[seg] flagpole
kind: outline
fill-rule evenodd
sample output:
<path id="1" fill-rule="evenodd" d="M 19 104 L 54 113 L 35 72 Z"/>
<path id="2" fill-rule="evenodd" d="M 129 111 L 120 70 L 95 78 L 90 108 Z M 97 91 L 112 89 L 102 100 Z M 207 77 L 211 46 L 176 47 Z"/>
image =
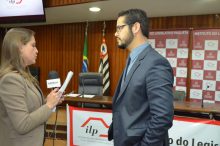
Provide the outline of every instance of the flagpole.
<path id="1" fill-rule="evenodd" d="M 85 37 L 83 51 L 83 61 L 82 68 L 82 72 L 88 72 L 88 40 L 87 36 L 88 26 L 88 20 L 86 23 L 85 33 Z"/>
<path id="2" fill-rule="evenodd" d="M 88 27 L 89 24 L 87 19 L 86 24 L 85 35 L 87 35 Z"/>
<path id="3" fill-rule="evenodd" d="M 105 41 L 105 35 L 106 25 L 105 21 L 103 21 L 103 25 L 102 34 L 103 38 L 102 39 L 101 49 L 100 56 L 100 60 L 99 71 L 97 72 L 102 73 L 103 77 L 103 95 L 109 95 L 110 87 L 110 83 L 109 68 L 109 63 L 108 58 L 107 47 Z"/>
<path id="4" fill-rule="evenodd" d="M 106 24 L 104 20 L 103 23 L 103 31 L 102 29 L 103 35 L 103 39 L 105 35 Z"/>

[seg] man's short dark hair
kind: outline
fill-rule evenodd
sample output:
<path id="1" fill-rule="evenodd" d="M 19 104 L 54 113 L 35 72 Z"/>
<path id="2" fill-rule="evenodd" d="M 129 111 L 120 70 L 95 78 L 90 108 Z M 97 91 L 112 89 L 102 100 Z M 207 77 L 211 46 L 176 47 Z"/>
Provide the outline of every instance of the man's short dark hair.
<path id="1" fill-rule="evenodd" d="M 146 12 L 140 9 L 128 9 L 130 10 L 121 11 L 118 15 L 118 17 L 125 16 L 125 23 L 131 25 L 137 22 L 139 22 L 141 27 L 141 30 L 144 36 L 148 37 L 149 35 L 148 20 L 148 18 Z"/>

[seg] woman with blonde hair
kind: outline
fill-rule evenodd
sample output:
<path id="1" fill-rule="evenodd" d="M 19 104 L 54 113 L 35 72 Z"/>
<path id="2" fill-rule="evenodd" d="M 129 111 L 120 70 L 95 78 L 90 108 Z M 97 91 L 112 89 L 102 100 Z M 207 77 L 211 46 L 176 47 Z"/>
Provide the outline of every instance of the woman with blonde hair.
<path id="1" fill-rule="evenodd" d="M 6 34 L 3 40 L 1 54 L 0 79 L 0 146 L 43 146 L 45 123 L 51 115 L 53 109 L 58 103 L 62 102 L 63 98 L 59 98 L 63 95 L 56 89 L 52 90 L 45 99 L 37 81 L 30 73 L 28 66 L 36 63 L 38 51 L 36 47 L 36 42 L 34 37 L 35 33 L 31 30 L 23 28 L 11 28 Z"/>

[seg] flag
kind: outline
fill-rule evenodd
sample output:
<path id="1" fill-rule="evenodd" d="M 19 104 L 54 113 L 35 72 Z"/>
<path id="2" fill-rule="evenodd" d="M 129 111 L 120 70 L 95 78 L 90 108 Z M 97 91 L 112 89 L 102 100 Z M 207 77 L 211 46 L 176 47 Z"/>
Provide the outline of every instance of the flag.
<path id="1" fill-rule="evenodd" d="M 84 46 L 83 53 L 83 59 L 82 68 L 82 72 L 88 72 L 88 45 L 87 32 L 85 34 Z"/>
<path id="2" fill-rule="evenodd" d="M 110 83 L 109 68 L 109 62 L 108 58 L 107 47 L 105 42 L 105 38 L 103 36 L 103 39 L 100 50 L 101 51 L 100 54 L 100 61 L 99 70 L 98 72 L 103 74 L 103 95 L 109 95 L 110 89 Z"/>

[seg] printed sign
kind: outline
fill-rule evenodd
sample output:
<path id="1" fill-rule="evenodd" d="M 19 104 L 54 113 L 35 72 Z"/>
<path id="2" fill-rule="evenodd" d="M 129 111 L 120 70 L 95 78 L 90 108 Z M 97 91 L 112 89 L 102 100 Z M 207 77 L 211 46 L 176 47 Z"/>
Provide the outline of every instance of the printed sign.
<path id="1" fill-rule="evenodd" d="M 108 141 L 107 136 L 108 129 L 112 121 L 112 114 L 110 110 L 102 110 L 94 109 L 78 108 L 70 106 L 67 106 L 67 146 L 76 146 L 74 145 L 83 146 L 113 146 L 113 141 Z M 169 140 L 170 146 L 220 146 L 220 137 L 219 139 L 220 131 L 220 121 L 200 119 L 196 118 L 182 117 L 175 116 L 172 127 L 169 131 Z"/>

